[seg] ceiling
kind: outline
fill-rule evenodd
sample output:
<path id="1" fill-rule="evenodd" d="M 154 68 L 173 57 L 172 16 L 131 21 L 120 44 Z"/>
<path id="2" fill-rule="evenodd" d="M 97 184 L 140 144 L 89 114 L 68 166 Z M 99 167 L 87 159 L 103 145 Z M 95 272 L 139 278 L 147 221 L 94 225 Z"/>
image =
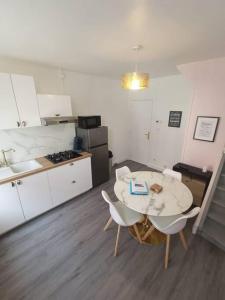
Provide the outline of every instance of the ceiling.
<path id="1" fill-rule="evenodd" d="M 199 60 L 203 60 L 211 58 L 225 56 L 225 0 L 219 0 L 37 0 L 0 0 L 0 55 L 27 60 L 72 70 L 115 78 L 119 78 L 125 71 L 132 71 L 134 66 L 135 54 L 131 49 L 133 45 L 142 44 L 144 48 L 139 55 L 139 69 L 149 72 L 152 77 L 160 76 L 177 73 L 176 65 Z"/>

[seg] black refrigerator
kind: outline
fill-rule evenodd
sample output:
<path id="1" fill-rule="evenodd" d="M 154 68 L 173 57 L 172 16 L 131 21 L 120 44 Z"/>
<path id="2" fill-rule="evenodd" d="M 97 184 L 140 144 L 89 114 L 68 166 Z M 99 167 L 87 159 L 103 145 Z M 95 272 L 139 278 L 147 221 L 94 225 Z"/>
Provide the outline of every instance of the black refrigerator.
<path id="1" fill-rule="evenodd" d="M 92 155 L 91 161 L 92 163 L 92 176 L 93 186 L 96 186 L 100 184 L 109 180 L 109 168 L 108 145 L 108 127 L 104 126 L 100 127 L 88 129 L 77 127 L 76 131 L 76 135 L 82 138 L 82 147 L 84 151 L 89 151 Z"/>

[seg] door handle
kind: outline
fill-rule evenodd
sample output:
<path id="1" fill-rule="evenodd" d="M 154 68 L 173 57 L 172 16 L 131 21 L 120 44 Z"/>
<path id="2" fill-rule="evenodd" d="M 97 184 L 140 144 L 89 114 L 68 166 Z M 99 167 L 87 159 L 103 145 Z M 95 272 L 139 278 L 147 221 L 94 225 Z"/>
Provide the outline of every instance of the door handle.
<path id="1" fill-rule="evenodd" d="M 17 122 L 17 127 L 20 127 L 21 125 L 21 124 L 18 120 Z"/>
<path id="2" fill-rule="evenodd" d="M 22 181 L 21 180 L 17 180 L 17 185 L 22 185 Z"/>
<path id="3" fill-rule="evenodd" d="M 150 132 L 148 130 L 148 132 L 144 134 L 149 141 L 150 138 Z"/>
<path id="4" fill-rule="evenodd" d="M 24 128 L 27 124 L 26 123 L 26 121 L 22 121 L 22 125 Z"/>

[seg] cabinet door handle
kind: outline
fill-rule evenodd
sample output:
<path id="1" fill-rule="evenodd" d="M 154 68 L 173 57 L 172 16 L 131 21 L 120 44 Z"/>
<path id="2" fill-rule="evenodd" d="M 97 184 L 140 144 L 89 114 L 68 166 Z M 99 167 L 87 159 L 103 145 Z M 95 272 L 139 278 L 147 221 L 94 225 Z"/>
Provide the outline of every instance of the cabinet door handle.
<path id="1" fill-rule="evenodd" d="M 55 114 L 56 117 L 59 117 L 61 115 L 59 114 Z"/>
<path id="2" fill-rule="evenodd" d="M 22 181 L 21 180 L 17 180 L 17 184 L 20 185 L 22 185 Z"/>
<path id="3" fill-rule="evenodd" d="M 24 128 L 27 124 L 26 121 L 22 121 L 22 125 Z"/>
<path id="4" fill-rule="evenodd" d="M 75 163 L 70 163 L 70 166 L 73 166 L 74 164 Z"/>
<path id="5" fill-rule="evenodd" d="M 11 186 L 14 187 L 15 187 L 15 182 L 11 182 Z"/>
<path id="6" fill-rule="evenodd" d="M 150 138 L 150 132 L 148 130 L 148 132 L 144 134 L 149 141 Z"/>
<path id="7" fill-rule="evenodd" d="M 17 122 L 17 127 L 20 127 L 21 125 L 21 124 L 18 120 Z"/>
<path id="8" fill-rule="evenodd" d="M 77 182 L 75 181 L 74 179 L 72 182 L 73 184 Z"/>

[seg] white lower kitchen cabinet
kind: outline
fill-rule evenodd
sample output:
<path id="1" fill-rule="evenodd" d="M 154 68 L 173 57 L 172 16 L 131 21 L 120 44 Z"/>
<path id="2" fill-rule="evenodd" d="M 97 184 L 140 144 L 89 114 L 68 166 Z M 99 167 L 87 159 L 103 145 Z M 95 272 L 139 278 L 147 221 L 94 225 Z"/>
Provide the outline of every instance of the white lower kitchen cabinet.
<path id="1" fill-rule="evenodd" d="M 37 174 L 22 178 L 22 179 L 17 181 L 17 187 L 20 199 L 26 220 L 28 220 L 38 215 L 39 215 L 53 207 L 53 202 L 51 197 L 49 188 L 47 172 L 42 172 Z"/>
<path id="2" fill-rule="evenodd" d="M 91 160 L 90 157 L 87 158 L 83 159 L 52 169 L 48 173 L 50 188 L 53 200 L 54 206 L 58 205 L 92 188 Z"/>
<path id="3" fill-rule="evenodd" d="M 23 223 L 25 220 L 23 213 L 16 186 L 14 183 L 8 183 L 0 185 L 0 234 L 1 234 Z"/>
<path id="4" fill-rule="evenodd" d="M 92 188 L 92 178 L 91 163 L 91 159 L 90 157 L 88 158 L 76 161 L 74 165 L 75 165 L 75 172 L 77 180 L 76 183 L 76 187 L 78 194 L 84 193 L 86 191 Z"/>
<path id="5" fill-rule="evenodd" d="M 58 166 L 48 171 L 44 171 L 36 174 L 27 176 L 9 183 L 3 184 L 0 185 L 0 234 L 4 233 L 28 220 L 33 218 L 70 199 L 92 188 L 91 158 L 89 157 L 60 166 Z"/>

